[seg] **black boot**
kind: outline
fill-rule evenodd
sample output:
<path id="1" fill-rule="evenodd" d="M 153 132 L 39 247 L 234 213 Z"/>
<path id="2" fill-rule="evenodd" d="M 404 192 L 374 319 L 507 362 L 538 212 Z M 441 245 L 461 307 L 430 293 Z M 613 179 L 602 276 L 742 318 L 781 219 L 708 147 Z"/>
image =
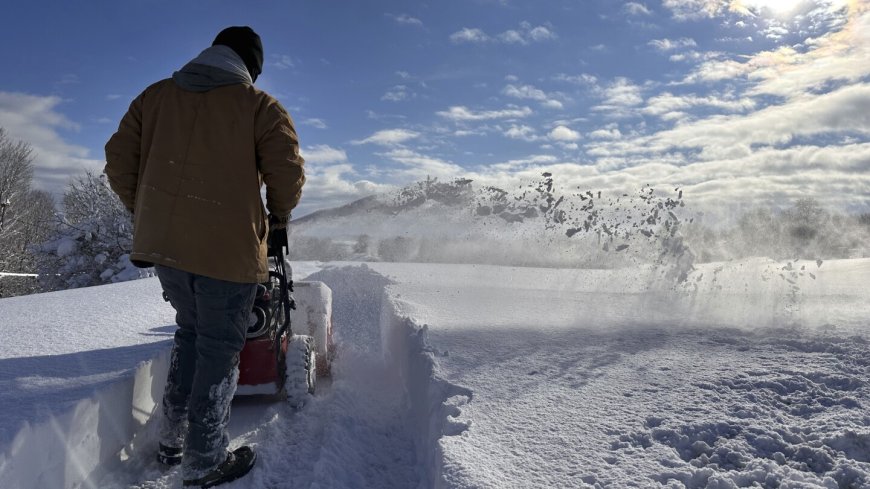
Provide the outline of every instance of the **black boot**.
<path id="1" fill-rule="evenodd" d="M 157 456 L 157 460 L 162 464 L 169 466 L 172 466 L 180 464 L 182 460 L 182 449 L 165 445 L 163 443 L 159 443 L 159 448 Z"/>
<path id="2" fill-rule="evenodd" d="M 252 468 L 256 461 L 256 454 L 249 446 L 243 446 L 228 454 L 226 460 L 213 470 L 199 479 L 189 480 L 184 480 L 182 485 L 187 486 L 198 487 L 203 489 L 212 487 L 235 480 L 247 474 Z"/>

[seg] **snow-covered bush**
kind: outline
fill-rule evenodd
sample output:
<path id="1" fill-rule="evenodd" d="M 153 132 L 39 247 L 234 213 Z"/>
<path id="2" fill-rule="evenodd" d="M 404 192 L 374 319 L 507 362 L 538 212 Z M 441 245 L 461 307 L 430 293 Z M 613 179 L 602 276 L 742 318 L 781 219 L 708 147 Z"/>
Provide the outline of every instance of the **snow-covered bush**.
<path id="1" fill-rule="evenodd" d="M 104 175 L 97 176 L 89 172 L 71 181 L 63 200 L 63 217 L 48 240 L 33 251 L 38 257 L 41 284 L 45 290 L 59 290 L 132 280 L 153 275 L 153 270 L 136 268 L 130 261 L 129 256 L 132 246 L 132 217 L 108 185 Z"/>

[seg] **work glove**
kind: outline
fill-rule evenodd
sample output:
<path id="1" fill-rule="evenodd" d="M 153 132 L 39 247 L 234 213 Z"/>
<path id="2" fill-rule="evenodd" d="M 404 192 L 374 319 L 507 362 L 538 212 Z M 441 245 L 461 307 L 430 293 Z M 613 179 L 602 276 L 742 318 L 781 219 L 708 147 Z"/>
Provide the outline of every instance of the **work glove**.
<path id="1" fill-rule="evenodd" d="M 289 215 L 282 218 L 278 217 L 273 214 L 269 214 L 269 226 L 270 230 L 286 229 L 290 217 Z"/>

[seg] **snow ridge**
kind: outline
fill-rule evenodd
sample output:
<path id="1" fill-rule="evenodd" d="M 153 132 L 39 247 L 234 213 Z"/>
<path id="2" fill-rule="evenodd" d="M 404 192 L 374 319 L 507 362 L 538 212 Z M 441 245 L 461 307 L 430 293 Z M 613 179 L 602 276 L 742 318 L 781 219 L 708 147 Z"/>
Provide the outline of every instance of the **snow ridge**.
<path id="1" fill-rule="evenodd" d="M 427 483 L 424 487 L 440 488 L 445 486 L 443 438 L 460 436 L 471 427 L 471 421 L 463 417 L 463 407 L 473 400 L 473 390 L 451 383 L 439 376 L 436 357 L 449 354 L 432 349 L 428 341 L 428 329 L 425 325 L 421 326 L 402 314 L 396 302 L 385 297 L 384 317 L 381 324 L 384 341 L 384 351 L 388 363 L 394 365 L 400 376 L 409 402 L 409 419 L 414 433 L 418 456 L 422 462 L 422 468 Z"/>

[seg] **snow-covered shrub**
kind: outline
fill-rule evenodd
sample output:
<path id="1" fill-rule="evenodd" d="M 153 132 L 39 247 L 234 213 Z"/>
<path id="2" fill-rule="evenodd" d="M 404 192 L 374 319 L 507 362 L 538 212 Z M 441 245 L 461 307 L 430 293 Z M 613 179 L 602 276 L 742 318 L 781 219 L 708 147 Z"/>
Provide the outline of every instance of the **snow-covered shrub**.
<path id="1" fill-rule="evenodd" d="M 104 175 L 97 176 L 89 172 L 71 181 L 63 200 L 63 217 L 48 240 L 33 251 L 38 259 L 41 285 L 47 290 L 59 290 L 132 280 L 153 275 L 153 269 L 140 269 L 131 264 L 129 256 L 132 246 L 132 217 L 108 185 Z"/>

